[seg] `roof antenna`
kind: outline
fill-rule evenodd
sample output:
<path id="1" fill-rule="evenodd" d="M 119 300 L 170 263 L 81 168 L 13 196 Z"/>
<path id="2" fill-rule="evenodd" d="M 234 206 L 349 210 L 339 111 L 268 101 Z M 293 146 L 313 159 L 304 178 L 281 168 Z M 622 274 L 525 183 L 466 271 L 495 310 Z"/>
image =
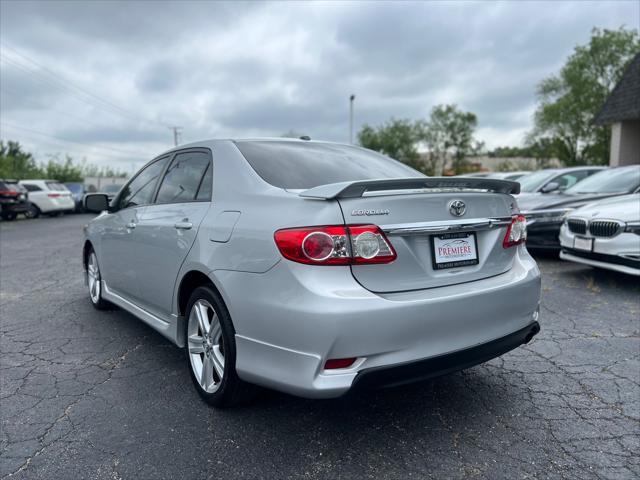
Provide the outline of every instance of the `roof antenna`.
<path id="1" fill-rule="evenodd" d="M 306 135 L 304 135 L 299 137 L 300 140 L 309 141 L 311 140 L 310 136 Z"/>

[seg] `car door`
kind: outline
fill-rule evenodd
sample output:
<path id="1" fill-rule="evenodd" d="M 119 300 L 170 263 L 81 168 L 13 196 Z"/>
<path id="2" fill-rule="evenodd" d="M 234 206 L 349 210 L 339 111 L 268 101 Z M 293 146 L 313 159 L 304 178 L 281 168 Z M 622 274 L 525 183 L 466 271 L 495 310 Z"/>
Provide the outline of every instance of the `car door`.
<path id="1" fill-rule="evenodd" d="M 179 270 L 194 242 L 200 224 L 210 206 L 213 178 L 213 167 L 211 153 L 208 149 L 191 149 L 176 153 L 168 166 L 158 189 L 154 203 L 145 208 L 138 220 L 136 230 L 138 250 L 135 261 L 142 307 L 158 316 L 166 318 L 171 314 L 174 288 Z"/>
<path id="2" fill-rule="evenodd" d="M 153 161 L 143 168 L 122 190 L 112 205 L 113 212 L 108 214 L 101 223 L 102 230 L 99 259 L 101 273 L 108 289 L 127 299 L 132 300 L 138 299 L 140 295 L 137 279 L 136 264 L 136 255 L 137 225 L 146 206 L 151 202 L 156 190 L 159 179 L 169 158 L 166 156 Z"/>

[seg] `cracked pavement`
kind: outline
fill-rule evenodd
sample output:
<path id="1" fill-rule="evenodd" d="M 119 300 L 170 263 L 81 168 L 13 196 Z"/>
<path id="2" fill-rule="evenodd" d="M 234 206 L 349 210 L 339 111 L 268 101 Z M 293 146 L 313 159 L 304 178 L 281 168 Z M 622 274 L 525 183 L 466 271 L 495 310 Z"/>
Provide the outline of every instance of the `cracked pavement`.
<path id="1" fill-rule="evenodd" d="M 124 311 L 98 312 L 92 308 L 83 282 L 81 261 L 82 225 L 90 218 L 87 214 L 0 223 L 0 478 L 22 479 L 273 478 L 511 478 L 640 478 L 640 316 L 640 282 L 635 278 L 564 262 L 550 257 L 537 257 L 543 274 L 541 332 L 531 343 L 486 364 L 424 383 L 327 401 L 307 400 L 265 391 L 252 406 L 218 412 L 202 402 L 191 385 L 183 352 L 138 320 Z"/>

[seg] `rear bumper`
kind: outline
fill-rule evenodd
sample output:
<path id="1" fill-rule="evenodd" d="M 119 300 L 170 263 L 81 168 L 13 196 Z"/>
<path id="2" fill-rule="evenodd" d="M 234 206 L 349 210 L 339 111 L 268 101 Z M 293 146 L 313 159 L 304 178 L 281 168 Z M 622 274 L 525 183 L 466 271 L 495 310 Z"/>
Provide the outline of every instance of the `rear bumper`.
<path id="1" fill-rule="evenodd" d="M 29 203 L 25 201 L 22 202 L 8 203 L 1 203 L 0 206 L 2 213 L 23 213 L 29 210 Z"/>
<path id="2" fill-rule="evenodd" d="M 378 367 L 366 369 L 359 372 L 355 378 L 351 390 L 392 387 L 432 378 L 468 368 L 485 362 L 502 355 L 530 341 L 540 330 L 539 322 L 535 321 L 529 325 L 515 332 L 495 340 L 469 348 L 418 361 L 387 367 Z"/>
<path id="3" fill-rule="evenodd" d="M 373 294 L 355 281 L 348 267 L 312 267 L 283 260 L 264 274 L 224 271 L 210 272 L 227 304 L 236 330 L 236 366 L 239 376 L 247 381 L 308 398 L 327 398 L 339 396 L 347 392 L 360 372 L 374 368 L 396 366 L 450 354 L 500 339 L 528 327 L 537 319 L 540 291 L 540 275 L 537 266 L 524 247 L 518 247 L 512 268 L 503 274 L 477 281 L 423 290 L 385 294 Z M 358 358 L 353 367 L 337 370 L 324 370 L 327 358 Z M 454 370 L 465 367 L 458 364 L 452 366 Z"/>

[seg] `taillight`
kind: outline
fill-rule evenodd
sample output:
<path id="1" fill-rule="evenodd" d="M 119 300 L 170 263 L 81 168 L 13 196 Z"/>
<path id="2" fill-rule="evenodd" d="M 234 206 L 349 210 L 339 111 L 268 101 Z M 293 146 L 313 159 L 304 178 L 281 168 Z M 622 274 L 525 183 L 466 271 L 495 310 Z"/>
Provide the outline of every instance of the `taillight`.
<path id="1" fill-rule="evenodd" d="M 9 190 L 0 190 L 0 195 L 8 196 L 12 196 L 16 197 L 19 196 L 20 192 Z"/>
<path id="2" fill-rule="evenodd" d="M 61 196 L 61 194 L 59 193 L 48 193 L 47 196 L 51 198 L 57 198 Z"/>
<path id="3" fill-rule="evenodd" d="M 396 254 L 383 232 L 376 225 L 355 225 L 351 226 L 326 226 L 285 229 L 276 231 L 274 235 L 276 244 L 284 257 L 295 262 L 307 264 L 326 265 L 372 264 L 389 263 L 396 259 Z"/>
<path id="4" fill-rule="evenodd" d="M 503 242 L 503 247 L 506 249 L 517 245 L 525 242 L 527 236 L 526 223 L 526 219 L 524 215 L 514 215 L 505 235 Z"/>

